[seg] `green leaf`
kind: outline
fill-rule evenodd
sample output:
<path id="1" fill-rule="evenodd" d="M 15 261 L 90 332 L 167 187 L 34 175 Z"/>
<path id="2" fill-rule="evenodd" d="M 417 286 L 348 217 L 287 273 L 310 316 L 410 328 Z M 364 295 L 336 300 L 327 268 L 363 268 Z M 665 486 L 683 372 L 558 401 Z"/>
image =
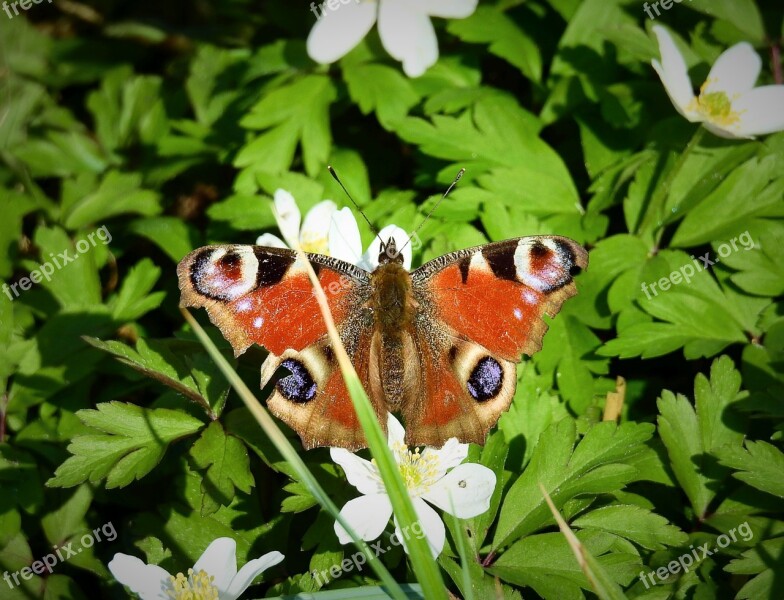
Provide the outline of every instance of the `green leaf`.
<path id="1" fill-rule="evenodd" d="M 686 494 L 698 518 L 703 518 L 718 489 L 716 484 L 728 476 L 728 470 L 715 465 L 715 461 L 708 453 L 721 446 L 730 445 L 739 447 L 743 437 L 743 421 L 733 409 L 733 405 L 738 399 L 740 376 L 730 359 L 725 356 L 714 361 L 711 367 L 710 381 L 701 374 L 695 378 L 695 407 L 683 396 L 665 390 L 658 402 L 660 415 L 658 419 L 660 436 L 666 448 L 672 468 L 678 481 Z"/>
<path id="2" fill-rule="evenodd" d="M 779 596 L 782 586 L 779 580 L 780 566 L 784 560 L 784 538 L 778 537 L 774 539 L 764 540 L 755 547 L 744 552 L 741 557 L 733 560 L 724 568 L 726 572 L 741 575 L 757 575 L 746 582 L 735 597 L 740 600 L 756 600 L 762 598 L 774 598 Z"/>
<path id="3" fill-rule="evenodd" d="M 222 505 L 226 506 L 234 499 L 237 488 L 247 494 L 255 483 L 249 468 L 249 459 L 246 447 L 239 439 L 226 433 L 219 422 L 213 421 L 202 433 L 200 437 L 191 448 L 190 453 L 198 469 L 205 472 L 202 487 L 204 493 L 201 512 L 202 516 L 214 513 Z"/>
<path id="4" fill-rule="evenodd" d="M 672 525 L 663 517 L 639 506 L 631 505 L 611 505 L 593 510 L 581 516 L 572 522 L 572 526 L 581 529 L 596 529 L 608 532 L 630 540 L 649 550 L 663 550 L 667 546 L 685 545 L 689 537 L 677 527 Z"/>
<path id="5" fill-rule="evenodd" d="M 122 363 L 165 385 L 170 387 L 201 406 L 209 416 L 218 416 L 222 410 L 228 391 L 228 387 L 219 375 L 219 370 L 209 358 L 198 350 L 199 346 L 193 342 L 178 340 L 149 340 L 139 339 L 135 350 L 120 342 L 111 340 L 106 342 L 93 338 L 85 338 L 89 344 L 114 356 Z"/>
<path id="6" fill-rule="evenodd" d="M 778 448 L 766 442 L 745 440 L 745 448 L 737 446 L 726 446 L 715 449 L 711 452 L 718 458 L 721 464 L 736 470 L 732 476 L 762 491 L 784 498 L 784 453 Z"/>
<path id="7" fill-rule="evenodd" d="M 760 221 L 764 224 L 753 234 L 748 230 L 722 244 L 737 250 L 727 254 L 726 258 L 722 258 L 723 264 L 740 271 L 731 275 L 730 280 L 749 294 L 774 297 L 784 295 L 784 264 L 780 259 L 780 249 L 784 240 L 784 225 L 776 221 Z M 720 246 L 717 251 L 722 251 Z"/>
<path id="8" fill-rule="evenodd" d="M 653 426 L 649 424 L 625 423 L 619 426 L 612 422 L 605 422 L 594 425 L 576 446 L 576 423 L 568 418 L 550 426 L 539 438 L 529 464 L 522 474 L 512 485 L 501 508 L 497 527 L 492 545 L 494 549 L 499 549 L 515 539 L 532 533 L 552 523 L 552 516 L 538 485 L 542 483 L 558 507 L 577 495 L 608 493 L 619 489 L 636 478 L 637 469 L 625 463 L 638 455 L 649 451 L 644 444 L 653 434 Z"/>
<path id="9" fill-rule="evenodd" d="M 142 181 L 141 175 L 137 173 L 121 173 L 117 171 L 109 171 L 101 181 L 97 190 L 71 205 L 63 218 L 64 226 L 70 229 L 76 229 L 92 223 L 101 223 L 105 220 L 116 215 L 130 213 L 151 216 L 161 212 L 160 195 L 154 191 L 141 189 Z"/>
<path id="10" fill-rule="evenodd" d="M 548 600 L 583 600 L 585 596 L 580 590 L 594 591 L 579 565 L 566 538 L 560 533 L 545 533 L 527 537 L 515 543 L 501 555 L 489 570 L 492 574 L 517 585 L 529 587 Z M 629 583 L 641 566 L 639 556 L 609 551 L 612 547 L 612 537 L 597 531 L 580 531 L 576 535 L 588 553 L 596 557 L 598 563 L 608 574 L 615 585 Z"/>
<path id="11" fill-rule="evenodd" d="M 539 372 L 553 374 L 559 391 L 577 413 L 581 415 L 591 403 L 594 396 L 594 374 L 599 375 L 607 374 L 609 370 L 609 360 L 594 354 L 601 344 L 600 339 L 586 326 L 568 313 L 552 320 L 545 335 L 542 350 L 533 356 Z"/>
<path id="12" fill-rule="evenodd" d="M 356 65 L 343 70 L 343 76 L 347 84 L 349 93 L 365 115 L 374 110 L 380 124 L 389 130 L 393 129 L 396 123 L 406 116 L 409 110 L 418 103 L 420 97 L 415 90 L 409 79 L 403 76 L 399 70 L 385 65 L 372 63 L 365 63 Z"/>
<path id="13" fill-rule="evenodd" d="M 35 241 L 41 251 L 42 264 L 35 267 L 43 274 L 49 269 L 53 274 L 41 282 L 41 286 L 50 291 L 64 309 L 81 309 L 87 307 L 94 308 L 101 303 L 101 287 L 96 265 L 94 244 L 86 243 L 90 250 L 83 254 L 77 251 L 75 244 L 80 239 L 86 239 L 82 236 L 72 241 L 63 230 L 57 227 L 50 228 L 43 226 L 36 228 Z"/>
<path id="14" fill-rule="evenodd" d="M 129 223 L 127 230 L 132 233 L 145 237 L 163 250 L 174 262 L 178 262 L 187 254 L 198 245 L 198 238 L 193 226 L 176 217 L 160 216 L 135 220 Z"/>
<path id="15" fill-rule="evenodd" d="M 515 472 L 520 471 L 529 461 L 537 443 L 539 436 L 555 422 L 560 421 L 569 414 L 565 404 L 560 402 L 558 397 L 549 392 L 551 377 L 546 377 L 538 374 L 532 362 L 524 362 L 518 369 L 518 381 L 515 396 L 510 407 L 500 418 L 498 428 L 503 432 L 510 449 L 507 469 Z"/>
<path id="16" fill-rule="evenodd" d="M 102 432 L 98 434 L 81 435 L 74 438 L 67 448 L 73 455 L 58 467 L 54 476 L 45 483 L 49 487 L 72 487 L 88 481 L 94 485 L 105 479 L 107 489 L 124 487 L 147 474 L 160 462 L 169 444 L 178 439 L 191 435 L 204 426 L 203 422 L 183 412 L 166 409 L 148 409 L 115 401 L 98 404 L 96 410 L 81 410 L 77 414 L 86 425 Z"/>
<path id="17" fill-rule="evenodd" d="M 542 69 L 542 59 L 540 49 L 528 33 L 524 31 L 508 16 L 494 7 L 486 6 L 479 6 L 471 16 L 465 19 L 457 19 L 449 22 L 448 30 L 466 42 L 483 43 L 489 44 L 488 51 L 505 60 L 519 69 L 527 78 L 537 83 L 541 81 Z"/>
<path id="18" fill-rule="evenodd" d="M 728 238 L 737 234 L 744 221 L 756 215 L 764 213 L 779 204 L 784 190 L 784 177 L 779 177 L 781 170 L 781 159 L 774 154 L 761 159 L 753 158 L 731 172 L 712 193 L 708 194 L 699 204 L 690 210 L 676 231 L 670 243 L 675 247 L 688 247 Z M 753 203 L 746 201 L 750 196 L 756 198 Z"/>
<path id="19" fill-rule="evenodd" d="M 162 272 L 150 259 L 145 258 L 135 265 L 124 279 L 118 295 L 109 303 L 113 318 L 119 322 L 133 321 L 159 306 L 165 297 L 165 292 L 150 293 Z"/>
<path id="20" fill-rule="evenodd" d="M 716 355 L 730 344 L 747 342 L 746 329 L 749 309 L 735 310 L 736 303 L 731 296 L 732 290 L 717 282 L 701 260 L 693 259 L 679 251 L 662 251 L 641 270 L 637 283 L 641 291 L 636 292 L 639 305 L 647 314 L 658 319 L 642 318 L 618 323 L 618 338 L 607 342 L 597 353 L 604 355 L 654 357 L 674 351 L 683 346 L 686 358 Z"/>
<path id="21" fill-rule="evenodd" d="M 753 43 L 762 43 L 765 37 L 765 29 L 761 15 L 754 0 L 692 0 L 688 3 L 685 2 L 684 6 L 703 13 L 715 18 L 724 20 L 748 36 Z"/>
<path id="22" fill-rule="evenodd" d="M 313 177 L 325 164 L 330 152 L 331 136 L 329 121 L 329 107 L 336 97 L 335 87 L 329 77 L 318 75 L 307 75 L 288 85 L 268 91 L 241 122 L 242 126 L 249 129 L 268 130 L 241 149 L 235 160 L 235 165 L 242 167 L 251 165 L 260 170 L 276 173 L 286 170 L 290 164 L 296 144 L 301 142 L 303 159 L 307 173 Z M 276 157 L 273 152 L 281 152 Z"/>

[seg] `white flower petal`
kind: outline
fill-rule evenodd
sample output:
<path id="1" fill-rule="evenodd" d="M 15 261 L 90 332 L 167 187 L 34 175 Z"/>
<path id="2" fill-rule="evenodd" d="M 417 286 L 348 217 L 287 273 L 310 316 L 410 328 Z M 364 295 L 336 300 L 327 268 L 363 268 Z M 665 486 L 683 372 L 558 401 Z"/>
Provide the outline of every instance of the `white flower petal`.
<path id="1" fill-rule="evenodd" d="M 420 498 L 412 498 L 412 502 L 420 522 L 414 524 L 415 530 L 408 532 L 407 536 L 403 534 L 396 519 L 395 524 L 395 534 L 402 544 L 408 554 L 408 546 L 406 542 L 407 537 L 418 537 L 423 534 L 426 538 L 429 546 L 434 558 L 438 556 L 443 549 L 445 541 L 445 528 L 443 522 L 438 514 L 426 503 Z"/>
<path id="2" fill-rule="evenodd" d="M 219 591 L 223 591 L 227 590 L 232 580 L 235 576 L 237 572 L 236 561 L 236 543 L 234 539 L 226 537 L 223 537 L 213 540 L 197 561 L 193 568 L 194 574 L 203 571 L 214 578 L 213 584 Z"/>
<path id="3" fill-rule="evenodd" d="M 392 413 L 388 413 L 387 431 L 388 443 L 389 447 L 392 448 L 397 445 L 401 444 L 405 444 L 405 431 L 402 425 Z"/>
<path id="4" fill-rule="evenodd" d="M 277 248 L 288 248 L 287 244 L 277 236 L 273 234 L 268 233 L 264 233 L 258 237 L 256 241 L 256 245 Z"/>
<path id="5" fill-rule="evenodd" d="M 757 80 L 761 70 L 762 62 L 759 56 L 748 42 L 742 42 L 733 46 L 721 54 L 712 67 L 707 79 L 704 92 L 725 92 L 731 101 L 736 96 L 752 89 Z"/>
<path id="6" fill-rule="evenodd" d="M 654 25 L 653 30 L 657 37 L 662 62 L 655 60 L 651 62 L 659 76 L 671 101 L 679 113 L 691 121 L 701 120 L 699 113 L 692 108 L 695 97 L 685 61 L 668 31 L 659 25 Z"/>
<path id="7" fill-rule="evenodd" d="M 330 200 L 325 200 L 316 204 L 305 216 L 299 236 L 300 243 L 304 247 L 322 244 L 328 239 L 333 214 L 338 210 L 336 204 Z"/>
<path id="8" fill-rule="evenodd" d="M 708 121 L 704 121 L 703 125 L 706 129 L 715 135 L 727 139 L 742 139 L 745 137 L 737 134 L 729 130 L 724 127 Z"/>
<path id="9" fill-rule="evenodd" d="M 423 12 L 423 8 L 411 0 L 381 0 L 378 15 L 378 29 L 382 43 L 389 54 L 403 63 L 404 72 L 410 77 L 417 77 L 421 75 L 438 60 L 438 45 L 436 35 L 429 17 Z"/>
<path id="10" fill-rule="evenodd" d="M 299 242 L 299 234 L 301 219 L 301 214 L 294 198 L 289 191 L 279 189 L 274 192 L 274 210 L 278 226 L 288 246 L 294 248 Z"/>
<path id="11" fill-rule="evenodd" d="M 273 551 L 258 558 L 250 561 L 241 568 L 231 582 L 229 587 L 225 594 L 221 593 L 220 600 L 236 600 L 247 588 L 258 575 L 269 568 L 279 563 L 284 559 L 284 555 L 279 552 Z"/>
<path id="12" fill-rule="evenodd" d="M 489 508 L 490 500 L 496 485 L 496 477 L 494 472 L 485 466 L 473 463 L 466 463 L 458 466 L 431 487 L 422 497 L 443 510 L 459 518 L 470 518 L 486 512 Z"/>
<path id="13" fill-rule="evenodd" d="M 325 64 L 334 62 L 346 54 L 358 44 L 370 30 L 375 22 L 377 13 L 377 3 L 372 1 L 351 2 L 342 4 L 335 10 L 326 9 L 326 14 L 316 22 L 307 39 L 307 51 L 309 56 L 317 62 Z"/>
<path id="14" fill-rule="evenodd" d="M 341 510 L 340 513 L 350 526 L 363 540 L 368 541 L 376 539 L 381 535 L 392 514 L 392 508 L 389 498 L 386 494 L 373 494 L 358 497 L 346 503 Z M 341 544 L 346 544 L 352 541 L 345 529 L 336 521 L 334 527 L 336 533 Z"/>
<path id="15" fill-rule="evenodd" d="M 784 130 L 784 85 L 771 85 L 756 88 L 743 94 L 732 106 L 733 110 L 739 114 L 740 122 L 734 126 L 733 130 L 742 136 L 753 136 L 766 134 Z"/>
<path id="16" fill-rule="evenodd" d="M 439 449 L 428 447 L 422 453 L 423 460 L 430 464 L 430 455 L 435 455 L 435 460 L 433 461 L 436 465 L 437 475 L 434 475 L 434 479 L 439 479 L 445 475 L 448 470 L 460 464 L 467 457 L 469 444 L 461 443 L 455 438 L 451 438 Z"/>
<path id="17" fill-rule="evenodd" d="M 117 581 L 128 588 L 143 600 L 171 600 L 166 591 L 171 589 L 170 582 L 171 575 L 159 566 L 146 564 L 140 559 L 134 556 L 118 553 L 113 558 L 108 565 L 109 570 Z"/>
<path id="18" fill-rule="evenodd" d="M 418 0 L 417 4 L 423 12 L 429 15 L 444 18 L 465 18 L 473 14 L 478 4 L 478 0 Z"/>
<path id="19" fill-rule="evenodd" d="M 356 265 L 359 261 L 362 255 L 362 249 L 361 238 L 357 222 L 353 214 L 349 208 L 345 207 L 332 215 L 329 233 L 329 252 L 330 256 Z"/>
<path id="20" fill-rule="evenodd" d="M 378 468 L 372 463 L 342 448 L 330 448 L 330 455 L 333 461 L 342 467 L 348 481 L 352 485 L 362 494 L 376 494 L 383 493 L 385 489 L 380 479 Z"/>

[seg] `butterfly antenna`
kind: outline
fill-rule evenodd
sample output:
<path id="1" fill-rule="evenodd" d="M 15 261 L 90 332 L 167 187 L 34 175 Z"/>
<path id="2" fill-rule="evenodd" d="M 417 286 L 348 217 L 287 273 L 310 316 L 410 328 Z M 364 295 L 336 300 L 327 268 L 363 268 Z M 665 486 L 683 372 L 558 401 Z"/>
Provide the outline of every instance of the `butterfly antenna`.
<path id="1" fill-rule="evenodd" d="M 362 216 L 373 232 L 378 237 L 379 233 L 378 231 L 369 220 L 365 214 L 355 201 L 339 178 L 336 172 L 331 165 L 327 165 L 327 169 L 357 210 Z"/>
<path id="2" fill-rule="evenodd" d="M 436 203 L 419 225 L 409 237 L 409 239 L 400 251 L 407 246 L 410 242 L 417 234 L 432 215 L 441 203 L 453 189 L 462 177 L 466 170 L 465 168 L 461 168 L 452 182 L 442 196 Z"/>

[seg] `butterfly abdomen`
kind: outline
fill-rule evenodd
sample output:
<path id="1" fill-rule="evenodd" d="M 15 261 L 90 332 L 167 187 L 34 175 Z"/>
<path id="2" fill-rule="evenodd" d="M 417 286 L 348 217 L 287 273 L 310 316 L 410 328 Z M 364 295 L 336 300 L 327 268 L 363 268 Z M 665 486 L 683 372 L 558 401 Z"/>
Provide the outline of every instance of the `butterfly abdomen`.
<path id="1" fill-rule="evenodd" d="M 390 262 L 380 265 L 371 275 L 371 306 L 374 317 L 375 335 L 378 341 L 379 372 L 381 373 L 381 385 L 386 402 L 393 411 L 397 409 L 402 400 L 406 367 L 404 357 L 406 346 L 410 346 L 410 333 L 417 307 L 412 291 L 412 283 L 410 274 L 400 263 Z"/>

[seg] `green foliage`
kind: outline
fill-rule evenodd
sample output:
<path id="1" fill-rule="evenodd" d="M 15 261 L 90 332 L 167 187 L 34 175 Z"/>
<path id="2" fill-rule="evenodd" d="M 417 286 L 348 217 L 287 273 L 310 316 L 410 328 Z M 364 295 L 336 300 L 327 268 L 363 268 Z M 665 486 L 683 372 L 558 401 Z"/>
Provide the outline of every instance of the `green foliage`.
<path id="1" fill-rule="evenodd" d="M 133 554 L 173 572 L 186 571 L 215 537 L 234 537 L 240 564 L 275 549 L 287 556 L 243 596 L 338 598 L 424 597 L 438 586 L 437 568 L 451 593 L 467 599 L 720 598 L 784 598 L 784 407 L 784 132 L 744 140 L 721 139 L 678 115 L 649 62 L 660 55 L 651 26 L 670 29 L 697 86 L 726 47 L 748 41 L 763 60 L 758 85 L 781 84 L 782 8 L 760 0 L 696 0 L 674 4 L 651 21 L 640 3 L 624 0 L 482 0 L 468 18 L 432 18 L 440 59 L 419 78 L 408 78 L 377 28 L 331 66 L 310 59 L 306 39 L 315 19 L 306 4 L 236 0 L 220 3 L 121 3 L 111 0 L 96 5 L 40 3 L 10 19 L 0 10 L 0 215 L 0 429 L 0 573 L 14 573 L 109 522 L 118 534 L 9 589 L 0 581 L 0 598 L 46 600 L 125 597 L 105 566 L 117 552 Z M 193 249 L 211 243 L 252 244 L 262 232 L 279 235 L 271 198 L 279 187 L 292 193 L 303 213 L 325 198 L 357 211 L 325 169 L 331 163 L 376 230 L 393 223 L 411 231 L 421 223 L 461 167 L 466 174 L 418 233 L 413 265 L 460 248 L 523 235 L 567 235 L 590 250 L 589 270 L 577 277 L 578 292 L 549 323 L 542 350 L 519 365 L 516 397 L 483 447 L 471 445 L 468 460 L 490 468 L 498 479 L 487 511 L 468 520 L 445 517 L 446 547 L 430 570 L 396 546 L 368 566 L 325 579 L 317 574 L 353 559 L 355 548 L 340 545 L 333 529 L 337 508 L 354 496 L 325 448 L 304 452 L 294 432 L 261 429 L 178 310 L 177 262 Z M 240 381 L 255 391 L 265 350 L 256 347 L 233 359 Z M 616 391 L 616 377 L 625 379 L 625 402 L 617 419 L 603 419 L 607 393 Z M 227 359 L 230 348 L 200 309 L 194 313 Z M 686 572 L 669 566 L 701 547 L 712 549 Z M 570 529 L 560 530 L 539 486 L 546 490 Z M 374 234 L 359 217 L 364 248 Z M 379 538 L 387 546 L 392 525 Z"/>

